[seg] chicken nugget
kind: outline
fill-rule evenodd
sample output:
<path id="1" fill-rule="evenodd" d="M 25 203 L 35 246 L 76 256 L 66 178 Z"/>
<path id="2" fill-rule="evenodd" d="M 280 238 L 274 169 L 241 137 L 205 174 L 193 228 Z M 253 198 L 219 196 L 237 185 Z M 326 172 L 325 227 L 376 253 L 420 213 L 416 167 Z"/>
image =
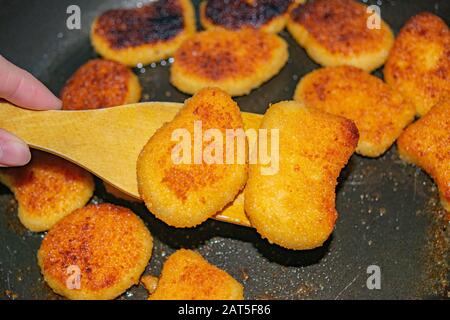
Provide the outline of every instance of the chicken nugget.
<path id="1" fill-rule="evenodd" d="M 61 158 L 39 151 L 33 151 L 32 161 L 24 167 L 10 168 L 4 168 L 0 169 L 0 181 L 10 188 L 18 202 L 18 216 L 20 221 L 27 229 L 37 232 L 48 230 L 61 219 L 76 209 L 83 207 L 89 200 L 92 196 L 95 188 L 92 175 L 83 169 Z"/>
<path id="2" fill-rule="evenodd" d="M 147 265 L 151 256 L 153 244 L 151 235 L 141 219 L 129 209 L 109 204 L 101 204 L 97 205 L 90 205 L 75 211 L 58 222 L 48 233 L 43 240 L 38 253 L 38 262 L 45 280 L 50 287 L 57 293 L 70 299 L 82 300 L 101 299 L 112 299 L 120 295 L 131 286 L 139 283 L 139 279 Z"/>
<path id="3" fill-rule="evenodd" d="M 194 34 L 196 29 L 195 14 L 192 4 L 190 0 L 158 0 L 138 8 L 130 9 L 118 9 L 106 11 L 95 20 L 91 29 L 91 41 L 94 48 L 99 54 L 108 59 L 120 62 L 129 66 L 144 65 L 164 59 L 172 55 L 184 40 Z"/>
<path id="4" fill-rule="evenodd" d="M 154 293 L 150 295 L 149 300 L 243 300 L 243 286 L 227 273 L 206 261 L 199 253 L 189 250 L 181 249 L 172 254 L 164 264 L 161 275 L 156 289 Z"/>
<path id="5" fill-rule="evenodd" d="M 103 181 L 103 184 L 105 188 L 105 191 L 110 195 L 118 199 L 124 200 L 130 202 L 141 202 L 141 199 L 135 198 L 131 196 L 130 196 L 107 182 Z"/>
<path id="6" fill-rule="evenodd" d="M 80 110 L 104 108 L 139 102 L 141 95 L 141 87 L 138 79 L 132 71 L 118 62 L 100 59 L 95 59 L 89 61 L 80 67 L 71 77 L 66 83 L 61 92 L 61 98 L 64 110 Z"/>
<path id="7" fill-rule="evenodd" d="M 229 1 L 219 0 L 208 0 L 202 2 L 200 6 L 200 21 L 205 29 L 210 29 L 216 27 L 220 27 L 232 30 L 238 30 L 247 27 L 253 28 L 272 33 L 277 33 L 284 29 L 287 19 L 288 10 L 294 1 L 290 0 L 233 0 Z"/>
<path id="8" fill-rule="evenodd" d="M 186 100 L 185 105 L 171 122 L 166 124 L 155 133 L 144 147 L 138 158 L 137 165 L 137 173 L 139 193 L 150 211 L 157 217 L 169 225 L 177 227 L 193 227 L 201 223 L 219 211 L 232 201 L 245 184 L 247 177 L 246 155 L 239 159 L 238 140 L 235 146 L 234 158 L 229 161 L 225 135 L 228 130 L 242 130 L 244 142 L 246 137 L 243 128 L 243 123 L 238 105 L 234 102 L 228 94 L 217 88 L 207 88 L 200 91 L 190 99 Z M 207 132 L 214 133 L 216 134 L 209 139 L 205 139 Z"/>
<path id="9" fill-rule="evenodd" d="M 143 285 L 149 294 L 153 294 L 155 291 L 157 287 L 159 279 L 156 277 L 149 275 L 145 275 L 141 277 L 140 281 Z"/>
<path id="10" fill-rule="evenodd" d="M 423 12 L 409 19 L 400 31 L 396 39 L 384 69 L 384 77 L 386 82 L 400 92 L 415 105 L 416 111 L 419 116 L 423 116 L 436 104 L 444 97 L 450 95 L 450 30 L 444 21 L 434 14 L 427 12 Z"/>
<path id="11" fill-rule="evenodd" d="M 218 28 L 199 33 L 184 42 L 175 54 L 175 60 L 171 68 L 171 83 L 180 90 L 186 93 L 193 94 L 205 87 L 213 86 L 218 87 L 232 95 L 236 96 L 248 94 L 251 90 L 257 87 L 277 74 L 285 64 L 288 58 L 287 43 L 277 35 L 249 29 L 234 32 Z"/>
<path id="12" fill-rule="evenodd" d="M 311 249 L 321 246 L 328 238 L 333 230 L 337 216 L 335 205 L 335 188 L 339 174 L 356 148 L 358 140 L 358 131 L 354 123 L 350 120 L 312 108 L 307 108 L 300 102 L 286 101 L 272 105 L 264 115 L 260 129 L 267 129 L 267 150 L 279 151 L 279 171 L 270 173 L 263 171 L 268 166 L 260 161 L 255 164 L 250 164 L 249 177 L 244 193 L 244 204 L 246 213 L 252 225 L 262 237 L 273 243 L 289 249 L 300 250 Z M 274 138 L 277 131 L 279 139 Z M 260 140 L 258 148 L 262 146 Z"/>
<path id="13" fill-rule="evenodd" d="M 288 30 L 313 60 L 324 66 L 350 65 L 361 68 L 367 71 L 371 71 L 383 65 L 387 58 L 394 41 L 394 36 L 389 26 L 378 16 L 367 11 L 367 6 L 352 0 L 314 0 L 294 8 L 289 15 L 287 26 Z M 379 29 L 375 24 L 379 19 Z M 373 27 L 371 21 L 376 22 Z"/>
<path id="14" fill-rule="evenodd" d="M 403 98 L 401 94 L 395 91 L 377 77 L 373 76 L 358 68 L 350 66 L 341 66 L 337 67 L 328 67 L 316 70 L 303 77 L 296 88 L 294 99 L 298 101 L 303 101 L 307 107 L 312 107 L 353 120 L 357 126 L 360 136 L 356 152 L 362 155 L 370 157 L 376 157 L 381 155 L 393 144 L 404 128 L 414 119 L 415 109 L 411 103 Z"/>
<path id="15" fill-rule="evenodd" d="M 397 142 L 399 153 L 401 158 L 420 167 L 428 173 L 435 181 L 439 189 L 442 204 L 445 209 L 450 212 L 450 97 L 448 97 L 430 110 L 425 116 L 408 127 L 399 138 Z"/>

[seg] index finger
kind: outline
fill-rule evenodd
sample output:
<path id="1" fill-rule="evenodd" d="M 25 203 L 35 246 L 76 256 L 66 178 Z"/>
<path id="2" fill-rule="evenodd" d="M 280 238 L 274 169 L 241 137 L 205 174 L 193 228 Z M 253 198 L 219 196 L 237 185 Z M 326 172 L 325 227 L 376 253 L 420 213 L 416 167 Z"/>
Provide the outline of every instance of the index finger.
<path id="1" fill-rule="evenodd" d="M 14 65 L 0 55 L 0 77 L 3 81 L 0 81 L 0 97 L 5 99 L 19 106 L 31 109 L 41 110 L 52 109 L 61 109 L 61 101 L 48 89 L 30 73 Z"/>

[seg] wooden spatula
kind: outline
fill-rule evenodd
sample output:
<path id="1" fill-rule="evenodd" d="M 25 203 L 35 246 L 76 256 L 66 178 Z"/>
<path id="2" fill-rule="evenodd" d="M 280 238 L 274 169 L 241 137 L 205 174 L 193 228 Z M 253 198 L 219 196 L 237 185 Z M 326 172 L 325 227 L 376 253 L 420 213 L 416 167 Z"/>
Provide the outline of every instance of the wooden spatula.
<path id="1" fill-rule="evenodd" d="M 136 164 L 139 153 L 153 133 L 165 123 L 172 120 L 183 105 L 179 103 L 149 102 L 96 110 L 78 111 L 33 111 L 19 108 L 7 103 L 0 103 L 0 128 L 7 130 L 22 139 L 32 147 L 41 150 L 51 153 L 66 159 L 82 167 L 123 192 L 135 198 L 139 198 L 136 175 Z M 216 216 L 218 220 L 246 226 L 251 226 L 245 215 L 243 205 L 243 195 L 239 194 L 235 201 Z M 251 128 L 258 129 L 262 115 L 243 113 L 244 124 L 246 129 Z"/>

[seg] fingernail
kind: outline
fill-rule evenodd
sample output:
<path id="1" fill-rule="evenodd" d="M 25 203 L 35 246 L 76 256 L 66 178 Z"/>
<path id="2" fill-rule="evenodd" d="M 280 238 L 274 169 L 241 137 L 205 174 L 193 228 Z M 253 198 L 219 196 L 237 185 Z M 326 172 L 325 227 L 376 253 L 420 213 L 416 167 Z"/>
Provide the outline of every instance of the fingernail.
<path id="1" fill-rule="evenodd" d="M 49 107 L 52 109 L 56 110 L 60 110 L 62 107 L 62 101 L 55 96 L 54 103 Z"/>
<path id="2" fill-rule="evenodd" d="M 21 166 L 27 164 L 31 158 L 31 154 L 27 145 L 21 141 L 8 140 L 1 142 L 0 149 L 0 164 L 4 166 Z"/>

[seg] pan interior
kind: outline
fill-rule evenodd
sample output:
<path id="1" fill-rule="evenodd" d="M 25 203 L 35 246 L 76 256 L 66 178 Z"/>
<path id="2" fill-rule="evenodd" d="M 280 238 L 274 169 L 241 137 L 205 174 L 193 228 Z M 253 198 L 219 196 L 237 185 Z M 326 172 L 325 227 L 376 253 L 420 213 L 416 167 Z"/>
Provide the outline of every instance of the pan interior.
<path id="1" fill-rule="evenodd" d="M 255 230 L 210 220 L 196 229 L 182 230 L 171 228 L 154 218 L 142 205 L 126 203 L 107 195 L 101 183 L 97 180 L 97 190 L 92 202 L 112 202 L 130 207 L 144 219 L 155 240 L 154 254 L 145 273 L 158 276 L 166 257 L 179 247 L 196 249 L 209 261 L 227 271 L 244 285 L 246 299 L 386 299 L 441 298 L 448 295 L 448 265 L 449 233 L 444 211 L 439 204 L 438 191 L 431 179 L 421 170 L 400 160 L 395 146 L 379 159 L 368 159 L 354 154 L 339 178 L 336 204 L 339 215 L 335 231 L 323 247 L 314 250 L 297 252 L 283 249 L 262 240 Z M 21 0 L 12 2 L 0 1 L 0 51 L 8 59 L 32 72 L 55 92 L 59 92 L 65 81 L 79 66 L 96 56 L 89 43 L 89 26 L 96 16 L 107 9 L 126 6 L 135 7 L 138 1 L 76 1 L 82 12 L 82 30 L 67 30 L 65 22 L 67 18 L 66 9 L 75 1 L 61 0 L 49 0 L 44 11 L 39 3 Z M 9 191 L 2 186 L 0 190 L 0 259 L 0 299 L 59 299 L 42 280 L 36 260 L 36 253 L 44 234 L 35 234 L 26 230 L 17 219 L 17 204 Z M 243 111 L 264 113 L 270 103 L 291 99 L 296 85 L 302 76 L 318 67 L 284 30 L 280 35 L 288 41 L 290 57 L 288 63 L 277 76 L 247 96 L 235 99 Z M 169 84 L 169 70 L 172 58 L 141 68 L 134 69 L 143 87 L 143 101 L 166 101 L 181 102 L 188 98 Z M 382 16 L 391 26 L 396 33 L 409 17 L 421 11 L 428 10 L 448 19 L 450 15 L 450 3 L 446 1 L 416 1 L 379 1 Z M 368 289 L 367 283 L 372 265 L 381 267 L 381 289 Z M 135 286 L 123 295 L 121 299 L 143 299 L 148 296 L 142 286 Z M 378 1 L 364 1 L 374 5 Z M 382 76 L 378 69 L 374 74 Z M 198 10 L 198 1 L 194 1 Z"/>

